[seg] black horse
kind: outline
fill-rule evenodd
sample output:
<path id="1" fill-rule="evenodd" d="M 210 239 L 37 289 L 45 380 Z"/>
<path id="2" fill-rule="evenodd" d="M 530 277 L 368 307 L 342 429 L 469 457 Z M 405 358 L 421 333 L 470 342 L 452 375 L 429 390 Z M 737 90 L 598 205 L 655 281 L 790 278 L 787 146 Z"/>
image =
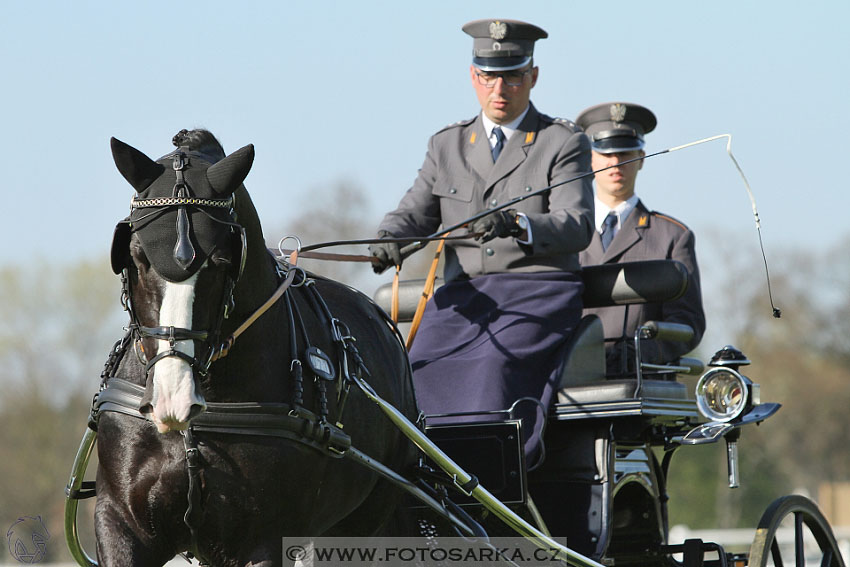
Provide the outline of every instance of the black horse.
<path id="1" fill-rule="evenodd" d="M 341 456 L 349 445 L 398 471 L 412 460 L 412 445 L 346 376 L 359 371 L 379 394 L 413 420 L 416 412 L 406 353 L 381 312 L 364 295 L 341 284 L 308 275 L 274 258 L 266 248 L 258 215 L 242 182 L 253 164 L 254 148 L 249 145 L 226 157 L 215 137 L 205 130 L 196 130 L 175 135 L 177 150 L 156 161 L 113 138 L 112 153 L 119 171 L 136 190 L 130 216 L 117 227 L 112 253 L 113 267 L 124 283 L 124 300 L 131 317 L 130 330 L 100 397 L 106 400 L 130 399 L 138 411 L 111 411 L 104 401 L 98 417 L 98 466 L 95 522 L 98 560 L 101 566 L 160 565 L 184 550 L 215 566 L 270 566 L 283 564 L 281 537 L 336 535 L 365 536 L 376 532 L 391 514 L 399 494 L 369 469 Z M 262 315 L 257 312 L 285 282 L 292 284 Z"/>

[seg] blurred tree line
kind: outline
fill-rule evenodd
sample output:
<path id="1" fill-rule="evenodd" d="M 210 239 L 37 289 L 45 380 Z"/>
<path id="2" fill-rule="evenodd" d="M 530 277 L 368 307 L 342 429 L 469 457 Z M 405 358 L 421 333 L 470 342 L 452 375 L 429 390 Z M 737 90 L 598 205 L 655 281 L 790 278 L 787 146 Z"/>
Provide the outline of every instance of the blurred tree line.
<path id="1" fill-rule="evenodd" d="M 21 517 L 41 517 L 50 535 L 45 561 L 71 559 L 64 546 L 63 523 L 64 490 L 86 423 L 91 400 L 99 385 L 99 374 L 109 348 L 123 333 L 124 316 L 119 301 L 121 286 L 104 259 L 74 265 L 46 261 L 26 266 L 0 268 L 0 386 L 0 429 L 0 528 L 5 533 Z M 14 563 L 6 544 L 0 552 L 0 563 Z M 92 527 L 81 523 L 81 533 L 92 542 Z M 91 517 L 91 504 L 80 507 Z"/>
<path id="2" fill-rule="evenodd" d="M 748 427 L 739 442 L 742 487 L 731 491 L 726 486 L 725 446 L 685 447 L 673 458 L 670 475 L 671 525 L 681 523 L 693 528 L 752 527 L 772 499 L 793 491 L 804 491 L 815 498 L 821 481 L 850 481 L 850 449 L 847 442 L 850 400 L 850 264 L 840 252 L 850 240 L 833 250 L 799 253 L 784 251 L 770 257 L 772 291 L 783 314 L 780 320 L 771 319 L 761 260 L 756 253 L 742 254 L 736 247 L 740 240 L 721 233 L 701 235 L 700 265 L 707 283 L 704 298 L 710 325 L 729 331 L 723 344 L 701 346 L 699 356 L 706 360 L 725 343 L 736 344 L 754 363 L 743 372 L 762 385 L 762 400 L 783 403 L 781 411 L 759 427 Z M 120 286 L 104 254 L 96 260 L 73 264 L 54 261 L 37 265 L 0 267 L 0 388 L 0 426 L 0 528 L 7 529 L 21 516 L 41 516 L 50 533 L 47 560 L 69 561 L 63 534 L 64 489 L 87 419 L 91 397 L 97 390 L 101 368 L 112 345 L 122 336 L 126 317 L 119 304 Z M 278 238 L 294 233 L 305 245 L 331 240 L 371 238 L 378 222 L 360 188 L 343 182 L 310 192 L 310 200 L 301 204 L 298 218 L 286 227 L 265 227 L 269 247 L 276 248 Z M 375 277 L 368 264 L 346 264 L 301 260 L 299 264 L 314 272 L 347 282 L 368 294 L 391 276 Z M 421 252 L 405 263 L 404 278 L 423 277 L 433 254 Z M 80 510 L 80 528 L 87 551 L 94 553 L 90 500 Z M 366 254 L 365 245 L 330 251 Z M 13 562 L 5 545 L 1 547 L 0 562 Z M 86 477 L 94 479 L 95 458 Z"/>

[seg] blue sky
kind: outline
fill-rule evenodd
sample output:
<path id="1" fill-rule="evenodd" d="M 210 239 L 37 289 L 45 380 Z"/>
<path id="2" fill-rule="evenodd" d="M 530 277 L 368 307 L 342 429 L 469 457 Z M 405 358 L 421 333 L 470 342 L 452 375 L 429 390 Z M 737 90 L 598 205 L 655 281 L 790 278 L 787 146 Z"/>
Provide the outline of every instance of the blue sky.
<path id="1" fill-rule="evenodd" d="M 303 204 L 342 180 L 367 189 L 375 216 L 394 207 L 421 165 L 429 136 L 446 124 L 474 116 L 479 111 L 468 76 L 472 40 L 459 29 L 468 20 L 487 17 L 523 19 L 541 25 L 551 36 L 537 44 L 536 61 L 542 70 L 531 100 L 546 114 L 573 118 L 587 106 L 614 100 L 636 101 L 653 109 L 659 118 L 659 128 L 647 138 L 650 152 L 726 132 L 733 135 L 732 148 L 756 194 L 768 251 L 837 242 L 849 234 L 845 223 L 824 222 L 822 210 L 848 208 L 845 154 L 850 123 L 849 2 L 618 2 L 529 1 L 512 2 L 468 0 L 419 2 L 4 2 L 0 33 L 3 86 L 0 90 L 0 150 L 5 208 L 0 267 L 61 254 L 65 259 L 106 257 L 114 223 L 126 215 L 132 190 L 115 170 L 108 146 L 113 135 L 156 158 L 169 150 L 171 136 L 182 127 L 211 128 L 229 152 L 251 142 L 256 146 L 256 162 L 247 182 L 271 241 L 278 240 Z M 700 235 L 744 234 L 742 245 L 755 250 L 757 242 L 745 189 L 719 141 L 648 160 L 638 180 L 638 192 L 650 206 L 682 219 Z M 374 224 L 364 222 L 362 238 L 373 235 Z"/>

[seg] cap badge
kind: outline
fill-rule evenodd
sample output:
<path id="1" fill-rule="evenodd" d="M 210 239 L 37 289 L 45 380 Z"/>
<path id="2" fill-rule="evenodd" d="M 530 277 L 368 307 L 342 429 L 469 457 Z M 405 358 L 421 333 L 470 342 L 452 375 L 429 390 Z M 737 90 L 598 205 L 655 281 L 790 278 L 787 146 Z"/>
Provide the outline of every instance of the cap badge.
<path id="1" fill-rule="evenodd" d="M 494 21 L 489 24 L 489 31 L 491 39 L 497 40 L 501 40 L 505 38 L 507 34 L 507 25 L 503 22 L 498 21 Z"/>
<path id="2" fill-rule="evenodd" d="M 612 104 L 609 109 L 611 121 L 614 122 L 621 122 L 625 119 L 627 109 L 625 105 L 617 103 L 618 104 Z"/>

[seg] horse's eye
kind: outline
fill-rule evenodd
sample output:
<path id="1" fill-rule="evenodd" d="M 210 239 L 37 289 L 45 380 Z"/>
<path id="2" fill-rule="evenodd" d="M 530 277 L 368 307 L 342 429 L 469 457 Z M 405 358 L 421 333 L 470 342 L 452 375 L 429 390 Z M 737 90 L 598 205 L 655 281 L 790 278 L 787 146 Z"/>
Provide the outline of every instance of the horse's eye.
<path id="1" fill-rule="evenodd" d="M 150 262 L 141 244 L 137 239 L 133 239 L 130 244 L 130 253 L 135 263 L 139 266 L 146 268 L 150 267 Z"/>

